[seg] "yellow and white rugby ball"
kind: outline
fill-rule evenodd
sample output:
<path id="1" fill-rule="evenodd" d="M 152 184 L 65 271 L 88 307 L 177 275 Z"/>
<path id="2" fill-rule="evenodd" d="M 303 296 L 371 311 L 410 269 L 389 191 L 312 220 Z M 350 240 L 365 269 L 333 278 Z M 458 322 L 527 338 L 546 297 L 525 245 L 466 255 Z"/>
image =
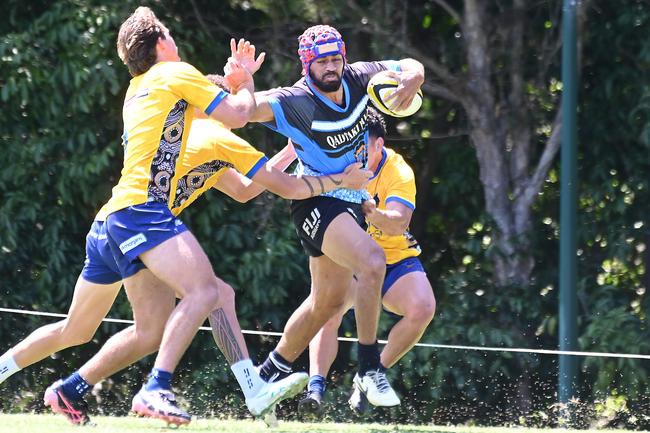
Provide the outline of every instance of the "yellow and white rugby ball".
<path id="1" fill-rule="evenodd" d="M 407 109 L 396 111 L 391 110 L 389 106 L 392 101 L 386 102 L 386 99 L 396 90 L 399 85 L 399 81 L 388 75 L 388 71 L 383 71 L 374 75 L 370 80 L 367 86 L 367 91 L 369 98 L 377 109 L 383 113 L 395 117 L 404 117 L 411 116 L 421 108 L 423 96 L 420 88 L 418 90 L 410 105 Z"/>

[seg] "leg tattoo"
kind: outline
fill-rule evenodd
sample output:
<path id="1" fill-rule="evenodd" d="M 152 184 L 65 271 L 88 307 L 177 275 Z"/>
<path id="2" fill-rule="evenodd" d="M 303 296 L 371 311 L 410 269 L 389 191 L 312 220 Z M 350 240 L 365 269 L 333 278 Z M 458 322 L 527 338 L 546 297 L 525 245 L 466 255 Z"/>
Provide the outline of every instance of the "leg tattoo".
<path id="1" fill-rule="evenodd" d="M 209 319 L 212 329 L 213 337 L 218 347 L 225 357 L 230 366 L 235 363 L 245 358 L 239 345 L 225 313 L 221 307 L 210 314 Z"/>

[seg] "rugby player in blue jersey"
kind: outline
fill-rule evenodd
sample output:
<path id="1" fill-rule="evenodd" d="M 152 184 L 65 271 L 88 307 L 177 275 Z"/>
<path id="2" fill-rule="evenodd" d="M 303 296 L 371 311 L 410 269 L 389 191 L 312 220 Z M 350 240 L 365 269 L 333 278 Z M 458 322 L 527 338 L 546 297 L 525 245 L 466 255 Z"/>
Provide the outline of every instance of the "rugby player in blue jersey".
<path id="1" fill-rule="evenodd" d="M 389 384 L 381 366 L 376 336 L 381 302 L 380 296 L 386 268 L 385 252 L 365 232 L 365 221 L 361 205 L 368 197 L 363 190 L 339 190 L 305 200 L 292 201 L 291 213 L 300 241 L 309 257 L 312 285 L 310 295 L 288 320 L 281 340 L 262 365 L 260 373 L 264 380 L 270 381 L 291 371 L 293 361 L 301 354 L 321 327 L 338 312 L 352 288 L 353 274 L 359 280 L 354 298 L 359 343 L 358 348 L 359 370 L 353 381 L 373 406 L 395 406 L 401 401 Z M 313 175 L 336 173 L 352 162 L 367 163 L 368 131 L 366 117 L 368 99 L 366 91 L 367 83 L 374 74 L 386 70 L 393 71 L 400 84 L 391 101 L 393 108 L 400 109 L 407 107 L 424 81 L 424 69 L 421 63 L 412 59 L 389 61 L 347 63 L 345 45 L 339 32 L 331 26 L 319 25 L 308 28 L 299 38 L 299 53 L 304 77 L 292 86 L 255 93 L 257 106 L 249 121 L 261 122 L 291 139 L 299 160 L 298 172 Z"/>

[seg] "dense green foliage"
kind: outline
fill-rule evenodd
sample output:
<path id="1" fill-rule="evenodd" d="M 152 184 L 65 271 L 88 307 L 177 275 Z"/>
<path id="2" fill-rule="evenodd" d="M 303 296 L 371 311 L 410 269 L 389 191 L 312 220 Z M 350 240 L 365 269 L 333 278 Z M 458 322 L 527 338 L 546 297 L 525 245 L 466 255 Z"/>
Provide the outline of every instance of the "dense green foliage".
<path id="1" fill-rule="evenodd" d="M 116 31 L 122 19 L 138 5 L 133 1 L 114 4 L 92 0 L 61 0 L 47 7 L 40 2 L 8 0 L 0 26 L 0 99 L 4 111 L 0 121 L 0 290 L 2 307 L 65 312 L 82 263 L 84 238 L 95 212 L 109 196 L 121 169 L 121 103 L 130 76 L 115 54 Z M 647 286 L 648 234 L 650 119 L 650 6 L 639 0 L 593 2 L 587 13 L 582 39 L 580 107 L 580 202 L 579 249 L 580 348 L 592 351 L 650 353 Z M 558 170 L 554 165 L 534 207 L 532 251 L 536 263 L 530 286 L 496 287 L 491 280 L 491 236 L 494 226 L 487 216 L 475 154 L 467 136 L 468 118 L 457 103 L 430 96 L 421 111 L 406 123 L 389 122 L 392 145 L 413 165 L 418 181 L 418 207 L 411 227 L 424 248 L 423 259 L 438 299 L 438 314 L 422 341 L 449 344 L 550 348 L 557 346 Z M 359 1 L 344 9 L 338 1 L 228 1 L 216 8 L 207 0 L 150 2 L 159 17 L 171 27 L 184 58 L 206 72 L 218 71 L 225 62 L 228 37 L 247 37 L 270 55 L 255 81 L 260 88 L 289 84 L 300 76 L 294 41 L 306 24 L 324 21 L 338 26 L 346 38 L 350 60 L 403 57 L 397 46 L 362 29 L 366 9 L 374 23 L 402 36 L 424 55 L 462 69 L 456 21 L 433 1 Z M 390 372 L 405 402 L 399 410 L 377 414 L 378 418 L 403 422 L 521 422 L 546 425 L 555 410 L 556 357 L 415 348 Z M 210 255 L 217 274 L 237 288 L 239 313 L 243 329 L 279 330 L 309 289 L 307 265 L 288 219 L 288 203 L 265 194 L 244 206 L 212 191 L 182 216 Z M 647 419 L 634 420 L 624 408 L 647 410 L 648 362 L 590 357 L 581 361 L 580 396 L 589 418 L 647 426 Z M 241 413 L 241 400 L 229 371 L 207 333 L 200 333 L 183 361 L 178 383 L 195 412 L 206 414 Z M 1 386 L 16 397 L 0 399 L 2 411 L 40 408 L 40 393 L 47 384 L 82 364 L 119 325 L 103 325 L 94 342 L 21 372 Z M 96 393 L 105 413 L 124 413 L 131 395 L 150 366 L 147 359 L 109 381 Z M 350 417 L 344 407 L 356 354 L 344 342 L 332 376 L 331 415 L 337 421 Z M 548 0 L 529 10 L 529 22 L 538 29 L 527 43 L 527 68 L 536 68 L 534 51 L 560 23 L 547 20 L 546 10 L 558 10 L 562 2 Z M 2 314 L 0 318 L 0 352 L 5 350 L 48 319 Z M 543 79 L 549 89 L 544 95 L 530 85 L 531 105 L 554 107 L 560 87 L 559 50 Z M 268 154 L 279 148 L 283 140 L 257 124 L 238 132 Z M 252 354 L 262 359 L 276 338 L 247 337 Z M 126 298 L 120 298 L 110 315 L 130 319 Z M 548 127 L 547 114 L 535 120 L 542 136 Z M 353 335 L 352 320 L 345 319 L 343 332 Z M 384 332 L 393 322 L 387 316 L 382 322 Z M 289 404 L 282 411 L 291 417 Z"/>

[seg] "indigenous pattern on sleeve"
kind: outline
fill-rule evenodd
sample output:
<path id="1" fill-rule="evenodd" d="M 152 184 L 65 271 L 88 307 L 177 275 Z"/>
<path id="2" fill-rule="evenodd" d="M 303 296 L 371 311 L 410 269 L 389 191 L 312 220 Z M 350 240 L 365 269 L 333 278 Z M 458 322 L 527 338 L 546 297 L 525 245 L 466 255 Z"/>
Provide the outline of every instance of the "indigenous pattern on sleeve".
<path id="1" fill-rule="evenodd" d="M 293 86 L 269 91 L 269 101 L 276 121 L 265 125 L 292 139 L 299 161 L 299 172 L 308 175 L 318 175 L 340 173 L 350 164 L 356 162 L 367 163 L 367 115 L 368 97 L 366 91 L 367 84 L 371 77 L 378 72 L 389 69 L 398 70 L 398 63 L 393 61 L 359 62 L 344 66 L 342 81 L 344 97 L 343 105 L 339 106 L 320 93 L 314 86 L 309 78 L 303 78 Z M 323 195 L 339 198 L 346 201 L 359 203 L 367 197 L 365 191 L 358 191 L 339 189 Z"/>
<path id="2" fill-rule="evenodd" d="M 413 171 L 400 155 L 390 149 L 383 148 L 382 153 L 382 159 L 374 174 L 368 186 L 368 192 L 376 200 L 378 209 L 385 209 L 387 204 L 392 201 L 397 201 L 414 210 L 415 208 L 416 185 Z M 408 230 L 400 235 L 389 235 L 384 233 L 378 228 L 369 223 L 368 232 L 385 251 L 387 264 L 393 264 L 406 258 L 420 255 L 421 251 L 419 244 Z"/>
<path id="3" fill-rule="evenodd" d="M 194 116 L 194 109 L 197 108 L 210 114 L 227 94 L 209 81 L 197 70 L 189 64 L 181 62 L 159 62 L 147 72 L 132 79 L 126 94 L 123 110 L 124 131 L 122 136 L 124 149 L 124 165 L 120 179 L 102 213 L 106 215 L 129 206 L 150 202 L 160 202 L 170 206 L 174 202 L 178 177 L 177 163 L 184 155 L 188 135 Z"/>
<path id="4" fill-rule="evenodd" d="M 192 203 L 204 192 L 214 186 L 226 169 L 233 168 L 250 179 L 268 161 L 264 154 L 223 126 L 219 122 L 209 119 L 196 119 L 193 123 L 188 140 L 186 150 L 176 166 L 178 181 L 176 185 L 175 198 L 171 208 L 173 214 L 177 215 Z"/>

